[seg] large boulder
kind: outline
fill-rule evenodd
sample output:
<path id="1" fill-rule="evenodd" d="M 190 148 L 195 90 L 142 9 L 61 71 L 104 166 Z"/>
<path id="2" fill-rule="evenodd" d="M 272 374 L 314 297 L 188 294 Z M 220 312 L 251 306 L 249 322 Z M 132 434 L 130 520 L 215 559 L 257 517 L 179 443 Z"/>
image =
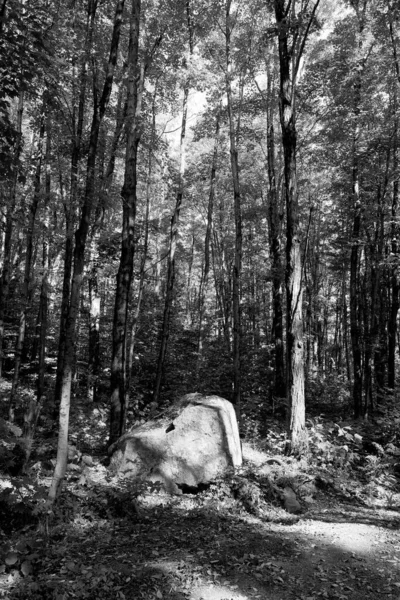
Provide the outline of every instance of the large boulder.
<path id="1" fill-rule="evenodd" d="M 192 491 L 211 481 L 231 467 L 238 467 L 243 463 L 237 422 L 234 408 L 230 402 L 217 396 L 205 396 L 195 393 L 186 395 L 165 412 L 147 423 L 135 427 L 125 434 L 114 444 L 110 447 L 112 469 L 121 475 L 137 480 L 161 481 L 169 492 Z"/>

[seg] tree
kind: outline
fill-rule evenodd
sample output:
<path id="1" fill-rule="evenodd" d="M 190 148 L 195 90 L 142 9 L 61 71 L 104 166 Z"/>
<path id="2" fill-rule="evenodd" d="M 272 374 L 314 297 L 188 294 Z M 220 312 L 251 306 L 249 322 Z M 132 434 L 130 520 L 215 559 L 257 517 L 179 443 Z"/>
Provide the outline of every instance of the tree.
<path id="1" fill-rule="evenodd" d="M 277 27 L 280 74 L 280 110 L 284 164 L 286 219 L 286 261 L 287 335 L 287 361 L 288 447 L 288 452 L 301 453 L 306 445 L 304 382 L 303 344 L 302 297 L 303 292 L 301 246 L 296 164 L 296 150 L 297 140 L 295 102 L 296 80 L 309 31 L 320 0 L 315 1 L 307 21 L 305 30 L 302 34 L 299 25 L 306 16 L 305 10 L 296 15 L 296 1 L 286 4 L 284 0 L 274 0 Z"/>
<path id="2" fill-rule="evenodd" d="M 69 417 L 76 328 L 85 258 L 86 243 L 94 201 L 96 156 L 99 136 L 100 126 L 105 114 L 111 94 L 115 67 L 117 60 L 120 35 L 124 5 L 124 0 L 118 0 L 116 5 L 110 51 L 102 92 L 99 99 L 94 85 L 93 112 L 90 133 L 87 166 L 85 195 L 78 229 L 75 233 L 74 264 L 66 330 L 65 352 L 62 377 L 57 459 L 52 482 L 49 492 L 49 503 L 54 502 L 61 482 L 65 474 L 67 464 Z M 90 0 L 88 7 L 88 18 L 93 26 L 96 12 L 97 4 L 94 0 Z M 94 78 L 98 74 L 94 73 Z"/>

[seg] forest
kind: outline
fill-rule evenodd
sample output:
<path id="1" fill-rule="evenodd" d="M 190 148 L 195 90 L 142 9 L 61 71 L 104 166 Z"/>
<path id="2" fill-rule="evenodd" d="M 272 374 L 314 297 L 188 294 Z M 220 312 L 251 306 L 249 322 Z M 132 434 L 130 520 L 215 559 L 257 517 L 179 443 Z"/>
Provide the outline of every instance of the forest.
<path id="1" fill-rule="evenodd" d="M 358 589 L 344 566 L 330 588 L 319 564 L 319 586 L 299 582 L 303 572 L 318 572 L 297 549 L 324 530 L 324 510 L 339 528 L 341 512 L 352 513 L 353 537 L 398 544 L 390 529 L 399 525 L 400 428 L 399 391 L 400 225 L 399 189 L 400 169 L 400 2 L 391 0 L 0 0 L 0 598 L 123 598 L 214 600 L 351 598 L 397 598 L 395 567 L 376 585 L 387 565 L 369 562 L 369 576 L 357 575 Z M 244 467 L 195 494 L 171 500 L 161 489 L 113 480 L 107 474 L 107 449 L 127 431 L 185 394 L 219 395 L 233 404 L 243 445 Z M 106 555 L 112 539 L 122 556 L 133 536 L 137 574 L 113 566 Z M 104 570 L 82 566 L 85 543 L 102 555 Z M 153 561 L 164 552 L 164 542 L 179 581 Z M 317 549 L 329 572 L 336 564 L 322 546 Z M 353 560 L 355 550 L 343 541 L 341 561 Z M 263 537 L 255 520 L 275 526 Z M 284 565 L 288 555 L 299 558 L 292 571 Z M 284 553 L 277 567 L 268 549 Z M 197 526 L 204 546 L 187 532 Z M 162 543 L 158 531 L 166 526 L 168 539 Z M 290 530 L 287 555 L 280 546 Z M 182 546 L 189 548 L 190 560 L 180 555 Z M 234 582 L 228 569 L 242 573 Z"/>

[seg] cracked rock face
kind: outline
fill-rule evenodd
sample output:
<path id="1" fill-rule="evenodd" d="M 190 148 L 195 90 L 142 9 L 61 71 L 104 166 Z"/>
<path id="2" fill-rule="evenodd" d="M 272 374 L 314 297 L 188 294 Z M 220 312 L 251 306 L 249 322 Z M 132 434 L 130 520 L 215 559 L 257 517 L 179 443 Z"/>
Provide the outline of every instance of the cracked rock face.
<path id="1" fill-rule="evenodd" d="M 138 480 L 161 481 L 168 491 L 178 493 L 186 487 L 191 489 L 200 488 L 233 467 L 238 467 L 243 463 L 237 422 L 234 408 L 230 402 L 217 396 L 205 396 L 196 393 L 187 395 L 175 403 L 170 409 L 153 420 L 132 429 L 121 437 L 109 450 L 112 454 L 111 468 L 123 476 Z"/>

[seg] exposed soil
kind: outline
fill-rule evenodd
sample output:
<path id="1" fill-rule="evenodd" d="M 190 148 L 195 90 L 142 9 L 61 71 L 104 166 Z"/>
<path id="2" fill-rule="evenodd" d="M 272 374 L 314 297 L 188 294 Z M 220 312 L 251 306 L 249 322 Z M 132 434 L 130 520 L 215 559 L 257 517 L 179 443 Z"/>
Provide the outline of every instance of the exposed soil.
<path id="1" fill-rule="evenodd" d="M 139 495 L 133 504 L 126 494 L 118 499 L 104 468 L 99 465 L 91 470 L 98 475 L 91 481 L 70 483 L 57 517 L 40 515 L 39 526 L 28 524 L 25 529 L 2 536 L 3 547 L 15 551 L 15 565 L 4 565 L 0 577 L 0 596 L 11 600 L 24 599 L 65 600 L 69 598 L 139 600 L 249 600 L 255 598 L 273 600 L 316 600 L 322 598 L 345 600 L 400 599 L 400 516 L 394 505 L 389 509 L 367 507 L 356 499 L 348 500 L 333 491 L 320 490 L 308 504 L 303 502 L 301 515 L 291 515 L 277 507 L 250 511 L 237 499 L 228 494 L 223 484 L 196 495 L 169 496 L 159 491 Z M 248 446 L 245 453 L 253 471 L 262 468 L 264 455 Z M 23 563 L 31 565 L 31 569 L 24 569 Z"/>

